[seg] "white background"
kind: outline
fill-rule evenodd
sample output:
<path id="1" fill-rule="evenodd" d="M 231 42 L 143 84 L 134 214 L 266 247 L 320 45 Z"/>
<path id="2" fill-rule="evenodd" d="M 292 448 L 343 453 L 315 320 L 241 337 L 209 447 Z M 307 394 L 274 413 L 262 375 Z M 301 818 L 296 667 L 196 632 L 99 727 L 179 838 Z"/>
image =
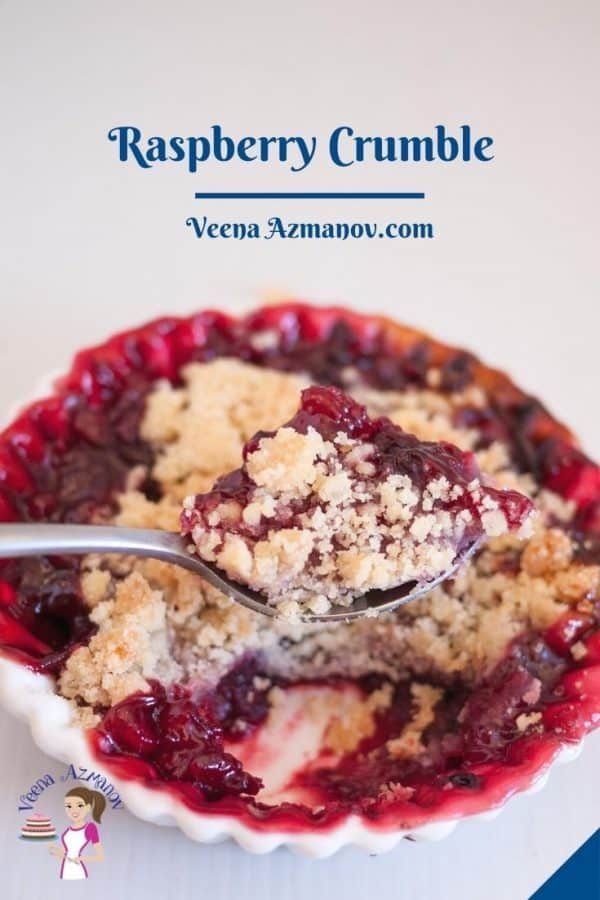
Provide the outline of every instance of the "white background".
<path id="1" fill-rule="evenodd" d="M 3 410 L 31 391 L 42 373 L 63 366 L 76 348 L 160 313 L 186 313 L 207 304 L 234 309 L 264 297 L 295 295 L 320 301 L 339 300 L 368 311 L 385 311 L 453 342 L 465 344 L 509 371 L 573 426 L 590 452 L 600 455 L 600 432 L 595 395 L 598 383 L 598 61 L 600 13 L 594 0 L 487 3 L 301 3 L 113 2 L 6 2 L 0 2 L 0 302 L 2 306 L 0 403 Z M 338 893 L 351 900 L 369 893 L 396 898 L 525 898 L 598 826 L 598 740 L 573 765 L 555 772 L 547 789 L 535 797 L 518 799 L 492 824 L 464 827 L 439 845 L 403 845 L 386 858 L 370 859 L 348 850 L 328 862 L 314 863 L 280 852 L 258 860 L 231 846 L 197 848 L 180 835 L 137 823 L 126 813 L 113 814 L 104 834 L 109 860 L 79 889 L 88 896 L 167 897 L 320 897 Z M 294 175 L 280 165 L 211 164 L 191 176 L 180 163 L 146 171 L 119 163 L 105 134 L 116 124 L 138 125 L 146 134 L 201 134 L 216 122 L 233 135 L 316 135 L 323 146 L 332 128 L 347 123 L 363 134 L 427 134 L 436 123 L 455 128 L 464 123 L 495 138 L 496 159 L 489 164 L 385 164 L 334 169 L 323 152 L 306 171 Z M 188 215 L 205 215 L 218 220 L 260 220 L 274 214 L 293 220 L 432 221 L 437 238 L 426 242 L 197 241 L 184 223 Z M 17 795 L 48 766 L 23 729 L 2 713 L 0 866 L 7 898 L 63 895 L 49 861 L 35 865 L 15 839 Z M 425 190 L 426 201 L 378 202 L 199 203 L 192 195 L 198 190 Z"/>

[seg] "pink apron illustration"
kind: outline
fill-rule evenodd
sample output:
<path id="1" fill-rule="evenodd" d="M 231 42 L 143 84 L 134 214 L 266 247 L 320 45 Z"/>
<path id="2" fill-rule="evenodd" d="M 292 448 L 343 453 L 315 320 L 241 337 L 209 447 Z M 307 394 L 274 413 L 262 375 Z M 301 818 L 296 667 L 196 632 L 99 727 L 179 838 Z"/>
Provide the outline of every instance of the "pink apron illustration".
<path id="1" fill-rule="evenodd" d="M 105 797 L 99 792 L 76 786 L 65 795 L 65 812 L 71 823 L 61 835 L 61 843 L 53 845 L 50 849 L 51 854 L 61 861 L 60 878 L 66 880 L 86 879 L 88 875 L 87 864 L 104 861 L 104 852 L 96 822 L 100 823 L 106 804 Z M 90 813 L 93 821 L 85 821 Z M 83 855 L 87 847 L 89 851 Z"/>

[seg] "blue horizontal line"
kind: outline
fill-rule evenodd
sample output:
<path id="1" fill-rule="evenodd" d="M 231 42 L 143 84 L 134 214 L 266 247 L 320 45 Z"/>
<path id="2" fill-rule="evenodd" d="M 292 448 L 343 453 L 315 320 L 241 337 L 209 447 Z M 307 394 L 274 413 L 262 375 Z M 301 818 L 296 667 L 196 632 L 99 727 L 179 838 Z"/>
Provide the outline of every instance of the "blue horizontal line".
<path id="1" fill-rule="evenodd" d="M 420 192 L 195 192 L 195 199 L 425 199 L 425 194 Z"/>

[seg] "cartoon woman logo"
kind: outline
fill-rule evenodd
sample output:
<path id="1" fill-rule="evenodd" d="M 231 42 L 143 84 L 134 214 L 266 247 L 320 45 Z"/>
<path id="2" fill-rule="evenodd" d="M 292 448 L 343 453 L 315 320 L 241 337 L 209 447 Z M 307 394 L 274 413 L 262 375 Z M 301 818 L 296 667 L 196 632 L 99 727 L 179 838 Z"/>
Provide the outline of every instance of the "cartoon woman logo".
<path id="1" fill-rule="evenodd" d="M 75 880 L 88 878 L 87 863 L 104 861 L 104 853 L 96 823 L 100 823 L 106 804 L 106 799 L 100 792 L 81 787 L 75 787 L 66 794 L 64 803 L 66 814 L 71 823 L 61 835 L 61 845 L 55 844 L 51 846 L 50 853 L 61 861 L 60 879 Z M 94 853 L 86 853 L 84 862 L 83 851 L 92 844 L 94 848 Z M 85 821 L 90 814 L 93 821 Z"/>

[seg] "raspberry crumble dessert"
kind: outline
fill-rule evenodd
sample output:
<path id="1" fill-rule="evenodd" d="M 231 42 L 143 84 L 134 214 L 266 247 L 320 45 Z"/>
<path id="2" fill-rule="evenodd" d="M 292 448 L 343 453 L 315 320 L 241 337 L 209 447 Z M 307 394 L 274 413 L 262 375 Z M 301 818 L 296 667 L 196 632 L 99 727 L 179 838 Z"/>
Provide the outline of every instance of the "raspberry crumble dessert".
<path id="1" fill-rule="evenodd" d="M 181 520 L 182 534 L 191 536 L 201 558 L 217 564 L 228 576 L 262 593 L 286 618 L 297 618 L 302 611 L 324 615 L 334 603 L 347 607 L 368 590 L 386 590 L 412 582 L 426 583 L 442 576 L 485 536 L 497 537 L 513 529 L 525 537 L 530 531 L 531 501 L 515 491 L 502 491 L 483 485 L 474 455 L 447 443 L 425 442 L 404 431 L 387 417 L 370 419 L 365 407 L 335 387 L 310 386 L 303 390 L 300 409 L 288 423 L 272 433 L 260 432 L 245 444 L 243 466 L 218 479 L 210 492 L 185 498 Z"/>
<path id="2" fill-rule="evenodd" d="M 200 815 L 229 815 L 255 831 L 325 831 L 357 815 L 373 829 L 398 831 L 491 809 L 532 783 L 567 743 L 576 743 L 600 721 L 600 470 L 540 403 L 471 355 L 380 317 L 290 303 L 235 319 L 216 312 L 159 320 L 80 353 L 52 396 L 31 405 L 0 435 L 0 520 L 96 522 L 179 531 L 183 502 L 187 529 L 219 555 L 234 534 L 233 566 L 242 537 L 251 567 L 275 517 L 273 537 L 310 514 L 342 539 L 323 533 L 327 548 L 307 561 L 318 603 L 338 602 L 389 574 L 380 557 L 432 572 L 474 534 L 486 538 L 451 578 L 420 599 L 376 618 L 309 624 L 288 617 L 266 618 L 233 603 L 194 574 L 158 561 L 113 556 L 63 557 L 3 561 L 0 570 L 0 655 L 51 678 L 103 771 L 168 794 Z M 276 571 L 273 580 L 256 564 L 256 575 L 279 598 L 296 590 L 295 569 Z M 372 546 L 352 518 L 359 489 L 376 521 Z M 297 463 L 279 484 L 276 461 L 290 439 Z M 332 551 L 345 556 L 344 593 L 329 567 Z M 395 559 L 391 551 L 397 528 L 416 556 Z M 445 505 L 454 503 L 448 533 L 431 534 Z M 351 557 L 353 548 L 377 555 L 377 567 Z M 222 515 L 232 494 L 237 498 L 233 523 Z M 453 525 L 467 508 L 471 515 L 460 535 Z M 344 546 L 347 528 L 355 530 L 354 543 Z M 300 592 L 293 603 L 312 603 Z"/>

